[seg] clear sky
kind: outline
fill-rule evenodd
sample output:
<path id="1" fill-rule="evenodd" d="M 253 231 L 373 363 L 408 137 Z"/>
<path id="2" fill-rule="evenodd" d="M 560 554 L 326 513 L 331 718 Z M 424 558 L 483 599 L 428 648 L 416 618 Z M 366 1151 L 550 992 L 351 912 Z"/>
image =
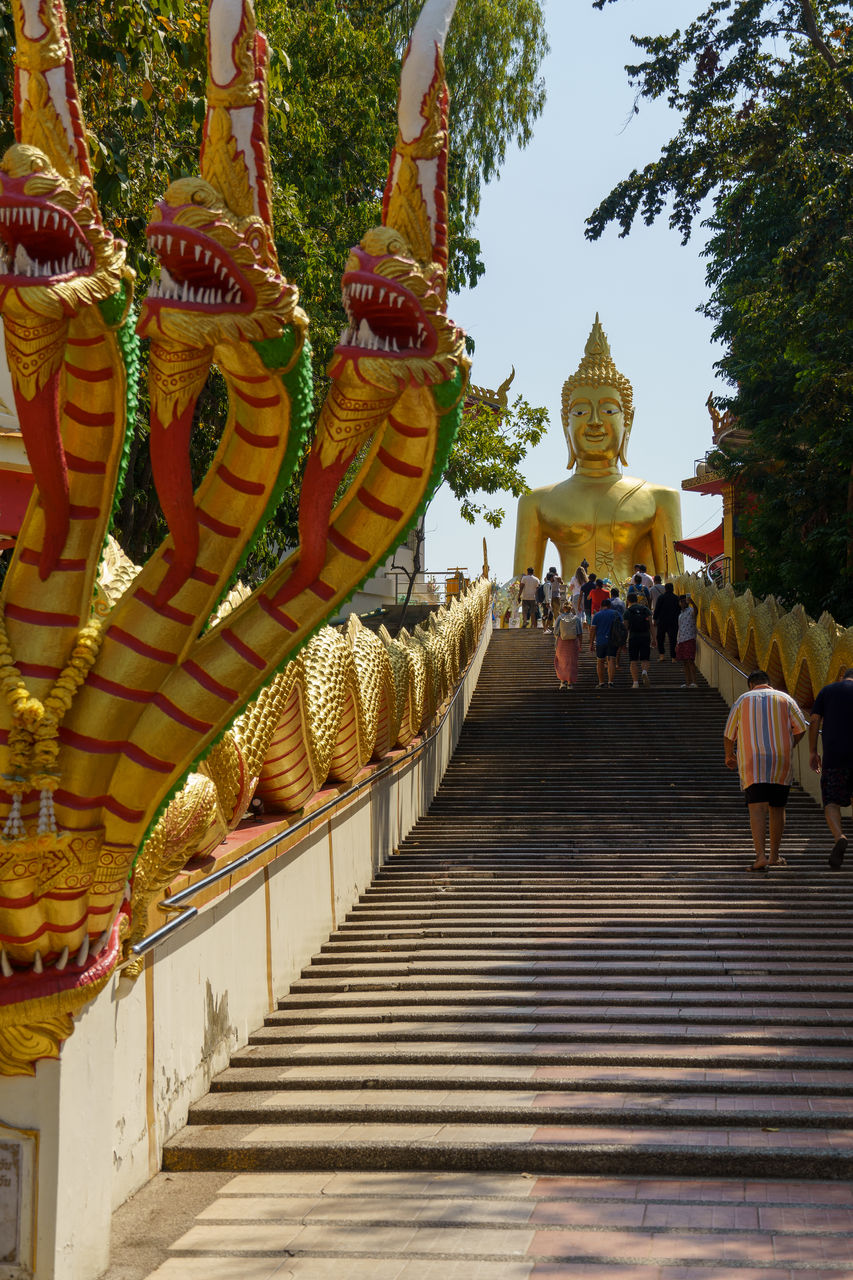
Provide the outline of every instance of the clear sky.
<path id="1" fill-rule="evenodd" d="M 595 244 L 584 239 L 584 220 L 619 179 L 655 158 L 674 131 L 675 120 L 664 104 L 641 104 L 639 115 L 631 117 L 634 95 L 623 66 L 638 59 L 629 35 L 669 32 L 699 11 L 698 0 L 624 0 L 594 12 L 590 0 L 545 0 L 551 52 L 544 66 L 548 100 L 531 145 L 509 155 L 500 179 L 484 189 L 478 230 L 487 271 L 475 290 L 450 298 L 449 314 L 476 339 L 473 382 L 496 389 L 515 365 L 517 373 L 512 391 L 549 410 L 550 426 L 545 440 L 527 456 L 522 469 L 531 488 L 565 479 L 567 455 L 559 412 L 562 383 L 578 366 L 595 314 L 598 310 L 618 368 L 633 382 L 636 409 L 626 472 L 677 489 L 711 445 L 711 423 L 704 403 L 711 389 L 724 390 L 711 368 L 716 357 L 708 321 L 695 310 L 706 296 L 701 229 L 685 247 L 664 220 L 649 228 L 639 224 L 625 240 L 612 228 Z M 455 498 L 444 485 L 427 512 L 426 566 L 434 571 L 460 564 L 478 572 L 482 565 L 482 538 L 487 538 L 491 571 L 502 582 L 512 575 L 516 502 L 509 494 L 496 497 L 507 513 L 499 531 L 462 521 Z M 683 534 L 712 530 L 721 520 L 720 498 L 682 493 Z M 559 564 L 550 543 L 545 562 Z"/>

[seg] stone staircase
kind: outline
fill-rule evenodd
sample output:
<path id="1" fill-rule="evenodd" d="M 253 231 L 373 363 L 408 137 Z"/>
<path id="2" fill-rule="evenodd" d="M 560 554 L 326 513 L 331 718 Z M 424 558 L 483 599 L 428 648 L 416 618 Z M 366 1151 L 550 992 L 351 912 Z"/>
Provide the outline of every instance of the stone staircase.
<path id="1" fill-rule="evenodd" d="M 261 1222 L 312 1224 L 291 1170 L 326 1188 L 321 1222 L 345 1224 L 347 1275 L 426 1277 L 432 1270 L 351 1270 L 357 1259 L 430 1258 L 439 1245 L 374 1247 L 392 1223 L 436 1222 L 465 1236 L 461 1269 L 434 1275 L 664 1277 L 754 1275 L 853 1276 L 853 1192 L 827 1181 L 850 1178 L 853 1167 L 853 935 L 850 876 L 827 869 L 828 833 L 814 801 L 794 790 L 783 848 L 789 866 L 751 876 L 747 817 L 735 776 L 722 767 L 723 702 L 713 689 L 681 690 L 681 666 L 653 663 L 651 689 L 632 690 L 624 669 L 615 689 L 597 690 L 591 660 L 585 657 L 578 688 L 559 692 L 551 665 L 551 638 L 540 633 L 496 632 L 455 757 L 433 806 L 244 1050 L 237 1053 L 164 1153 L 164 1169 L 252 1171 L 219 1205 L 231 1230 L 252 1187 L 269 1201 Z M 297 1255 L 345 1256 L 315 1235 L 294 1244 Z M 373 1252 L 352 1244 L 354 1224 L 373 1223 Z M 503 1247 L 523 1226 L 530 1238 L 521 1252 Z M 259 1224 L 250 1215 L 242 1220 L 248 1242 Z M 327 1275 L 304 1267 L 281 1274 Z"/>

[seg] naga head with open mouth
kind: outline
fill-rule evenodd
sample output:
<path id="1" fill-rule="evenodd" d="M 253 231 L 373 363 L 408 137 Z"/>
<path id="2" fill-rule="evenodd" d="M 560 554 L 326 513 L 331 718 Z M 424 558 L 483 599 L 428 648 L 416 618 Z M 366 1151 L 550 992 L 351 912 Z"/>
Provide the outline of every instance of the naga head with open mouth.
<path id="1" fill-rule="evenodd" d="M 161 268 L 144 302 L 137 332 L 151 339 L 150 362 L 151 418 L 150 449 L 155 486 L 174 545 L 172 564 L 158 591 L 158 603 L 163 604 L 186 582 L 201 544 L 188 451 L 195 407 L 204 386 L 217 345 L 246 343 L 277 338 L 291 324 L 304 336 L 308 319 L 298 306 L 298 292 L 279 272 L 272 231 L 271 184 L 268 156 L 266 83 L 268 55 L 265 38 L 257 29 L 251 0 L 212 0 L 209 7 L 207 109 L 201 153 L 201 176 L 174 181 L 157 207 L 147 231 L 148 243 Z"/>
<path id="2" fill-rule="evenodd" d="M 116 295 L 133 278 L 125 263 L 125 245 L 104 229 L 96 201 L 62 0 L 13 0 L 16 39 L 15 112 L 16 141 L 0 160 L 0 310 L 4 323 L 7 356 L 23 439 L 45 514 L 45 529 L 38 570 L 43 581 L 53 571 L 66 541 L 69 527 L 68 475 L 60 427 L 60 369 L 65 355 L 69 322 L 81 312 Z"/>
<path id="3" fill-rule="evenodd" d="M 376 385 L 397 388 L 400 384 L 432 385 L 451 377 L 465 349 L 461 332 L 447 317 L 444 308 L 445 281 L 443 269 L 435 263 L 419 261 L 405 237 L 391 225 L 370 230 L 350 253 L 342 280 L 342 298 L 348 321 L 336 347 L 330 370 L 332 377 L 341 375 L 345 361 L 356 362 L 359 375 Z"/>
<path id="4" fill-rule="evenodd" d="M 266 225 L 258 214 L 242 216 L 231 209 L 220 191 L 204 178 L 196 177 L 174 181 L 157 207 L 146 232 L 149 247 L 160 263 L 159 278 L 154 281 L 145 300 L 138 328 L 141 335 L 196 348 L 211 348 L 221 342 L 255 341 L 278 336 L 286 325 L 299 318 L 297 289 L 280 274 Z"/>
<path id="5" fill-rule="evenodd" d="M 332 378 L 360 379 L 398 393 L 405 385 L 428 386 L 450 379 L 464 356 L 464 335 L 446 316 L 447 274 L 447 121 L 448 99 L 442 52 L 454 5 L 444 0 L 428 0 L 422 11 L 403 62 L 398 105 L 398 135 L 391 159 L 383 204 L 382 226 L 369 231 L 351 252 L 342 279 L 342 297 L 347 319 L 329 369 Z M 347 377 L 346 364 L 352 365 L 352 375 Z"/>
<path id="6" fill-rule="evenodd" d="M 390 162 L 382 213 L 382 225 L 369 231 L 350 253 L 342 279 L 342 298 L 347 320 L 328 369 L 332 384 L 321 414 L 314 451 L 319 468 L 317 482 L 325 491 L 319 507 L 327 508 L 334 493 L 336 471 L 344 471 L 360 442 L 385 419 L 407 387 L 433 386 L 450 379 L 464 360 L 464 334 L 447 318 L 447 122 L 448 98 L 442 51 L 455 4 L 452 0 L 426 0 L 403 61 L 398 102 L 398 134 Z"/>
<path id="7" fill-rule="evenodd" d="M 44 319 L 62 321 L 77 314 L 83 308 L 114 295 L 121 285 L 124 266 L 124 245 L 103 228 L 90 179 L 82 175 L 64 177 L 41 149 L 18 142 L 8 149 L 0 162 L 0 308 L 14 328 Z"/>

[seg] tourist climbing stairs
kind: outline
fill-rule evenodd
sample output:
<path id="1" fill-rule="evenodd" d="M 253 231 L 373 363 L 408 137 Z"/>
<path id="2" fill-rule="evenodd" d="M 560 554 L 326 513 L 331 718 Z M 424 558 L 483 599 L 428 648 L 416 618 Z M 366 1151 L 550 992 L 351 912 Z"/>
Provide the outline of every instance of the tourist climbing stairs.
<path id="1" fill-rule="evenodd" d="M 726 704 L 712 688 L 685 689 L 680 665 L 653 661 L 650 687 L 635 690 L 624 667 L 614 688 L 597 688 L 593 661 L 585 654 L 576 688 L 560 691 L 553 673 L 551 636 L 525 630 L 494 634 L 456 753 L 433 805 L 265 1022 L 191 1111 L 189 1126 L 166 1147 L 165 1169 L 264 1171 L 280 1189 L 294 1169 L 328 1180 L 357 1174 L 380 1170 L 456 1206 L 460 1221 L 512 1228 L 538 1221 L 552 1230 L 544 1254 L 585 1266 L 609 1257 L 608 1278 L 638 1252 L 593 1249 L 577 1234 L 556 1244 L 555 1228 L 632 1231 L 651 1225 L 684 1221 L 684 1200 L 697 1207 L 691 1227 L 725 1221 L 736 1201 L 764 1268 L 776 1259 L 757 1209 L 795 1205 L 798 1225 L 820 1219 L 838 1275 L 853 1276 L 853 1198 L 840 1203 L 829 1182 L 853 1174 L 853 937 L 850 875 L 827 868 L 830 839 L 815 801 L 793 788 L 783 849 L 788 866 L 752 875 L 747 816 L 736 778 L 722 766 Z M 488 1187 L 494 1175 L 513 1175 L 503 1217 Z M 697 1255 L 705 1265 L 727 1256 L 704 1246 Z M 518 1200 L 527 1204 L 527 1217 L 511 1218 Z M 387 1204 L 375 1221 L 389 1227 Z"/>

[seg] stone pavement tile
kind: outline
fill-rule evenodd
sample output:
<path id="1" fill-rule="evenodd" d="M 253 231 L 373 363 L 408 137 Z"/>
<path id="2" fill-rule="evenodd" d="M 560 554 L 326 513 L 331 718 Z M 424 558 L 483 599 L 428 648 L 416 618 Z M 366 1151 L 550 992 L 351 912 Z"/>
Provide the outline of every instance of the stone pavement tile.
<path id="1" fill-rule="evenodd" d="M 600 1178 L 589 1176 L 564 1177 L 556 1176 L 545 1176 L 536 1179 L 531 1188 L 530 1195 L 538 1199 L 550 1198 L 565 1199 L 571 1198 L 594 1199 L 634 1199 L 644 1184 L 642 1179 L 632 1178 Z"/>
<path id="2" fill-rule="evenodd" d="M 500 1064 L 496 1064 L 492 1066 L 475 1064 L 458 1064 L 451 1066 L 440 1066 L 436 1064 L 430 1068 L 424 1068 L 445 1076 L 455 1078 L 461 1077 L 466 1078 L 495 1078 L 519 1080 L 526 1080 L 533 1079 L 538 1069 L 532 1066 Z"/>
<path id="3" fill-rule="evenodd" d="M 537 1181 L 531 1175 L 472 1172 L 448 1172 L 428 1175 L 429 1188 L 430 1194 L 449 1195 L 453 1194 L 465 1197 L 499 1197 L 523 1199 L 529 1195 L 531 1186 Z"/>
<path id="4" fill-rule="evenodd" d="M 328 1108 L 363 1104 L 369 1101 L 381 1101 L 384 1105 L 411 1106 L 414 1100 L 419 1105 L 439 1105 L 447 1100 L 449 1091 L 441 1089 L 413 1091 L 406 1089 L 352 1089 L 327 1091 L 323 1098 L 323 1105 Z M 238 1095 L 242 1105 L 256 1105 L 268 1108 L 317 1105 L 318 1095 L 314 1089 L 269 1091 Z"/>
<path id="5" fill-rule="evenodd" d="M 322 1255 L 334 1253 L 359 1253 L 373 1256 L 388 1253 L 398 1254 L 405 1252 L 410 1246 L 416 1231 L 410 1226 L 382 1227 L 371 1225 L 326 1223 L 303 1228 L 295 1248 L 301 1253 L 311 1251 Z"/>
<path id="6" fill-rule="evenodd" d="M 847 1206 L 830 1207 L 816 1206 L 777 1206 L 758 1206 L 759 1225 L 762 1229 L 771 1231 L 800 1232 L 844 1231 L 853 1233 L 853 1207 Z M 850 1252 L 853 1256 L 853 1245 Z"/>
<path id="7" fill-rule="evenodd" d="M 397 1202 L 398 1214 L 412 1220 L 419 1226 L 429 1222 L 438 1222 L 458 1224 L 492 1222 L 502 1225 L 517 1224 L 526 1226 L 535 1210 L 530 1200 L 514 1200 L 503 1198 L 496 1200 L 466 1197 L 447 1199 L 437 1197 L 424 1201 Z"/>
<path id="8" fill-rule="evenodd" d="M 678 1266 L 672 1267 L 664 1265 L 659 1270 L 659 1280 L 805 1280 L 805 1275 L 810 1280 L 826 1280 L 824 1273 L 806 1272 L 791 1273 L 790 1269 L 741 1267 L 693 1266 Z"/>
<path id="9" fill-rule="evenodd" d="M 391 1124 L 379 1122 L 375 1123 L 353 1123 L 347 1126 L 342 1135 L 343 1141 L 372 1142 L 386 1142 L 400 1141 L 423 1142 L 433 1139 L 440 1139 L 442 1127 L 440 1124 L 411 1124 L 403 1123 Z M 289 1125 L 288 1133 L 280 1136 L 289 1136 Z"/>
<path id="10" fill-rule="evenodd" d="M 562 1125 L 536 1128 L 532 1141 L 538 1143 L 566 1143 L 588 1145 L 617 1143 L 641 1145 L 645 1147 L 666 1146 L 726 1146 L 727 1129 L 669 1128 L 658 1126 L 646 1128 L 612 1125 Z"/>
<path id="11" fill-rule="evenodd" d="M 399 1197 L 422 1196 L 427 1194 L 433 1177 L 430 1173 L 369 1171 L 337 1173 L 329 1176 L 322 1193 L 330 1197 L 392 1196 Z"/>
<path id="12" fill-rule="evenodd" d="M 418 1227 L 408 1246 L 411 1253 L 437 1253 L 467 1256 L 494 1255 L 511 1259 L 526 1257 L 536 1232 L 524 1228 L 504 1230 L 493 1228 L 484 1229 L 470 1228 L 439 1228 L 425 1226 Z"/>
<path id="13" fill-rule="evenodd" d="M 853 1100 L 848 1097 L 820 1097 L 807 1100 L 807 1104 L 810 1110 L 817 1114 L 840 1112 L 845 1112 L 848 1118 L 853 1110 Z"/>
<path id="14" fill-rule="evenodd" d="M 327 1172 L 319 1173 L 273 1173 L 259 1172 L 237 1175 L 220 1189 L 219 1195 L 239 1195 L 250 1194 L 254 1196 L 263 1194 L 311 1196 L 320 1194 L 324 1187 L 333 1182 L 335 1175 Z"/>
<path id="15" fill-rule="evenodd" d="M 456 1143 L 524 1143 L 534 1140 L 535 1129 L 531 1126 L 511 1125 L 482 1125 L 448 1124 L 442 1126 L 435 1137 L 436 1141 Z"/>
<path id="16" fill-rule="evenodd" d="M 147 1280 L 282 1280 L 280 1270 L 281 1258 L 254 1259 L 243 1257 L 218 1258 L 212 1257 L 170 1258 L 162 1264 L 149 1276 Z"/>
<path id="17" fill-rule="evenodd" d="M 853 1205 L 853 1181 L 805 1181 L 781 1179 L 783 1180 L 749 1180 L 744 1184 L 746 1200 L 761 1204 Z"/>
<path id="18" fill-rule="evenodd" d="M 774 1261 L 778 1264 L 807 1264 L 813 1266 L 818 1263 L 835 1265 L 842 1264 L 849 1264 L 853 1276 L 853 1239 L 847 1236 L 830 1236 L 808 1235 L 804 1237 L 776 1235 L 771 1238 L 775 1252 Z"/>
<path id="19" fill-rule="evenodd" d="M 445 1259 L 431 1261 L 424 1259 L 413 1259 L 406 1262 L 398 1280 L 529 1280 L 533 1268 L 531 1263 L 525 1260 L 496 1262 L 477 1259 L 467 1259 L 456 1261 Z M 345 1280 L 339 1276 L 336 1280 Z"/>
<path id="20" fill-rule="evenodd" d="M 663 1082 L 672 1078 L 691 1083 L 705 1083 L 710 1073 L 704 1068 L 659 1068 L 648 1066 L 599 1066 L 572 1065 L 563 1067 L 549 1066 L 534 1068 L 535 1080 L 592 1080 L 607 1079 L 619 1084 L 651 1080 Z M 790 1073 L 779 1073 L 786 1076 Z"/>
<path id="21" fill-rule="evenodd" d="M 722 1096 L 719 1101 L 720 1109 L 749 1114 L 754 1111 L 770 1111 L 782 1115 L 786 1113 L 806 1111 L 811 1109 L 809 1100 L 798 1096 L 779 1097 L 754 1095 L 741 1095 L 732 1097 Z M 849 1104 L 840 1099 L 817 1099 L 818 1102 L 825 1102 L 830 1105 L 819 1109 L 823 1111 L 841 1112 L 843 1119 L 845 1110 L 849 1110 Z"/>
<path id="22" fill-rule="evenodd" d="M 724 1179 L 700 1178 L 668 1179 L 651 1177 L 638 1180 L 638 1198 L 645 1200 L 666 1200 L 740 1202 L 746 1198 L 746 1183 L 741 1179 Z"/>
<path id="23" fill-rule="evenodd" d="M 217 1199 L 198 1214 L 196 1220 L 200 1222 L 298 1222 L 309 1215 L 325 1202 L 325 1198 L 314 1196 L 301 1197 L 292 1195 L 284 1196 L 267 1195 L 259 1196 L 230 1196 Z"/>
<path id="24" fill-rule="evenodd" d="M 279 1263 L 271 1280 L 400 1280 L 405 1267 L 405 1260 L 393 1258 L 369 1257 L 328 1258 L 320 1257 L 296 1257 Z"/>
<path id="25" fill-rule="evenodd" d="M 537 1204 L 530 1218 L 531 1225 L 573 1226 L 639 1227 L 644 1225 L 644 1215 L 647 1211 L 646 1206 L 635 1202 L 613 1203 L 591 1203 L 587 1200 L 549 1200 Z"/>
<path id="26" fill-rule="evenodd" d="M 563 1263 L 547 1261 L 538 1261 L 534 1266 L 529 1280 L 661 1280 L 662 1271 L 656 1264 L 648 1265 L 636 1264 Z M 770 1277 L 770 1280 L 780 1280 L 779 1277 Z M 789 1280 L 786 1275 L 781 1280 Z M 732 1280 L 731 1276 L 725 1280 Z"/>
<path id="27" fill-rule="evenodd" d="M 313 1124 L 296 1124 L 284 1126 L 259 1126 L 242 1135 L 242 1142 L 246 1144 L 279 1142 L 285 1137 L 292 1142 L 306 1142 L 333 1141 L 341 1139 L 349 1126 L 345 1123 Z"/>
<path id="28" fill-rule="evenodd" d="M 685 1229 L 708 1230 L 746 1231 L 760 1229 L 759 1212 L 757 1206 L 735 1204 L 731 1205 L 691 1204 L 681 1202 L 673 1204 L 647 1204 L 642 1224 L 644 1228 L 659 1230 L 681 1230 Z"/>
<path id="29" fill-rule="evenodd" d="M 732 1265 L 777 1263 L 781 1260 L 774 1256 L 772 1236 L 755 1232 L 746 1232 L 727 1235 L 723 1233 L 715 1234 L 666 1232 L 653 1234 L 650 1244 L 649 1256 L 661 1262 L 682 1262 L 695 1261 L 727 1263 Z"/>
<path id="30" fill-rule="evenodd" d="M 298 1242 L 306 1229 L 300 1223 L 290 1224 L 262 1223 L 245 1223 L 220 1224 L 206 1223 L 192 1227 L 170 1246 L 174 1251 L 191 1251 L 199 1253 L 278 1252 L 290 1247 L 303 1247 Z"/>
<path id="31" fill-rule="evenodd" d="M 774 1131 L 752 1129 L 744 1130 L 721 1130 L 721 1141 L 716 1145 L 728 1145 L 732 1147 L 759 1147 L 765 1149 L 794 1148 L 820 1149 L 824 1150 L 833 1149 L 848 1150 L 853 1149 L 853 1131 L 840 1129 L 832 1130 L 809 1129 L 805 1130 L 781 1129 Z"/>
<path id="32" fill-rule="evenodd" d="M 590 1228 L 570 1231 L 542 1230 L 536 1232 L 528 1249 L 529 1256 L 540 1258 L 582 1258 L 592 1261 L 599 1259 L 610 1259 L 632 1261 L 651 1259 L 654 1236 L 649 1232 Z"/>

